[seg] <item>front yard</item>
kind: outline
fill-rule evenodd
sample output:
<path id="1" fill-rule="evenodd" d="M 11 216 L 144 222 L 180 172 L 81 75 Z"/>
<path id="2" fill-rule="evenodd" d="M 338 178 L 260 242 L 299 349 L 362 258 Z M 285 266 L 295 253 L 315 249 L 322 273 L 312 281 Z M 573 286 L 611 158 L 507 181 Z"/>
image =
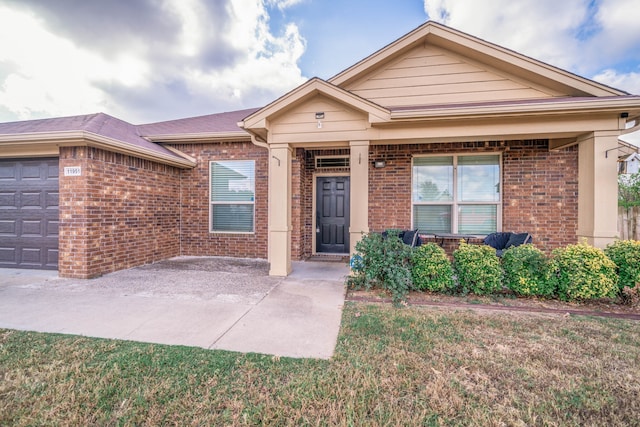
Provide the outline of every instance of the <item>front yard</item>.
<path id="1" fill-rule="evenodd" d="M 47 334 L 0 330 L 0 425 L 244 425 L 609 425 L 639 425 L 640 408 L 640 325 L 637 321 L 539 314 L 496 313 L 416 307 L 397 309 L 389 305 L 346 303 L 335 356 L 329 361 L 288 359 L 268 356 Z"/>

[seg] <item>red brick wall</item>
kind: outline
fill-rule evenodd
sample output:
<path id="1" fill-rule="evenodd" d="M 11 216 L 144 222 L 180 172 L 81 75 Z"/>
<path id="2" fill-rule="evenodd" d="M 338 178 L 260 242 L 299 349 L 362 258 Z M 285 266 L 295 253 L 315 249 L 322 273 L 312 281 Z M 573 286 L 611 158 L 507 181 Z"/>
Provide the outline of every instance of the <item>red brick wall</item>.
<path id="1" fill-rule="evenodd" d="M 411 155 L 440 153 L 445 154 L 489 152 L 503 153 L 503 211 L 502 230 L 507 231 L 529 232 L 533 236 L 535 245 L 546 251 L 577 241 L 578 152 L 576 147 L 550 153 L 547 140 L 535 141 L 478 142 L 416 145 L 392 145 L 370 146 L 370 160 L 386 160 L 386 167 L 378 169 L 371 167 L 369 171 L 369 226 L 372 231 L 380 231 L 390 228 L 411 228 Z"/>
<path id="2" fill-rule="evenodd" d="M 417 145 L 386 145 L 384 146 L 371 146 L 369 154 L 370 159 L 369 174 L 369 227 L 371 232 L 379 232 L 389 229 L 411 229 L 411 165 L 412 153 L 431 152 L 428 148 L 433 146 Z M 385 168 L 373 168 L 373 162 L 377 160 L 385 160 Z"/>
<path id="3" fill-rule="evenodd" d="M 578 206 L 578 147 L 574 146 L 564 150 L 549 152 L 546 141 L 526 141 L 519 144 L 510 144 L 503 157 L 503 230 L 508 231 L 527 231 L 533 236 L 535 245 L 547 252 L 555 248 L 577 242 Z"/>
<path id="4" fill-rule="evenodd" d="M 268 151 L 247 142 L 232 142 L 212 144 L 182 144 L 174 146 L 197 160 L 197 168 L 184 170 L 98 149 L 82 147 L 60 149 L 60 246 L 59 271 L 61 276 L 86 278 L 179 255 L 267 258 L 268 224 Z M 370 146 L 370 160 L 386 160 L 385 168 L 369 168 L 369 226 L 372 231 L 411 227 L 411 155 L 434 153 L 503 152 L 503 231 L 530 231 L 537 246 L 546 251 L 576 241 L 577 224 L 578 152 L 576 147 L 549 153 L 547 141 L 463 142 L 461 143 Z M 256 160 L 255 233 L 245 234 L 209 232 L 209 161 L 234 160 Z M 347 149 L 309 151 L 296 149 L 292 169 L 292 259 L 305 259 L 313 253 L 313 199 L 314 173 L 341 172 L 336 170 L 315 170 L 315 155 L 348 155 Z M 84 174 L 79 177 L 63 177 L 64 166 L 81 166 Z"/>
<path id="5" fill-rule="evenodd" d="M 306 191 L 305 181 L 306 177 L 305 160 L 305 150 L 301 149 L 296 149 L 292 163 L 292 247 L 291 249 L 292 259 L 299 260 L 304 258 L 305 246 L 305 241 L 307 237 L 305 216 L 303 210 L 303 205 L 305 201 Z"/>
<path id="6" fill-rule="evenodd" d="M 196 159 L 197 163 L 196 168 L 183 170 L 181 174 L 181 242 L 181 254 L 195 256 L 227 256 L 232 257 L 267 258 L 268 220 L 268 151 L 249 142 L 225 142 L 227 143 L 203 144 L 199 143 L 173 145 L 180 151 Z M 255 160 L 255 192 L 255 233 L 247 234 L 221 233 L 210 233 L 209 226 L 210 205 L 209 200 L 209 162 L 217 160 Z"/>
<path id="7" fill-rule="evenodd" d="M 92 148 L 82 147 L 61 147 L 60 152 L 60 206 L 59 273 L 61 277 L 90 278 L 110 272 L 165 259 L 179 254 L 179 169 L 145 160 Z M 82 175 L 77 177 L 64 177 L 63 171 L 65 166 L 82 166 Z"/>

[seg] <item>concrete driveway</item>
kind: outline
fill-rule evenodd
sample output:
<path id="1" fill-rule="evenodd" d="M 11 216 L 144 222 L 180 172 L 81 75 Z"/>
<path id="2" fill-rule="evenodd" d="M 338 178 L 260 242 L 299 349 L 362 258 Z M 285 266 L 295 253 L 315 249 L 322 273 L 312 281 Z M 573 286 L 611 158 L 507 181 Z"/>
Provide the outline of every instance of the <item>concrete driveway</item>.
<path id="1" fill-rule="evenodd" d="M 203 257 L 178 257 L 150 265 L 112 273 L 96 279 L 86 280 L 57 278 L 57 272 L 13 269 L 0 269 L 0 327 L 5 328 L 198 347 L 306 358 L 330 358 L 335 350 L 345 292 L 344 281 L 349 269 L 345 264 L 321 262 L 294 262 L 294 272 L 287 278 L 268 277 L 268 263 L 257 260 Z"/>

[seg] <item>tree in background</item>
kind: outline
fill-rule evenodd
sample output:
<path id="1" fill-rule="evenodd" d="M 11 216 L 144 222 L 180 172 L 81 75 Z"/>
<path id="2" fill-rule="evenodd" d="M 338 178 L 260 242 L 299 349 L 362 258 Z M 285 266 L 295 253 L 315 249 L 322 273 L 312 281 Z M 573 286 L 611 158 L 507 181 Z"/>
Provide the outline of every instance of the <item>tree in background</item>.
<path id="1" fill-rule="evenodd" d="M 625 239 L 640 240 L 640 234 L 639 220 L 640 212 L 640 172 L 628 175 L 624 174 L 619 176 L 618 180 L 619 186 L 618 204 L 620 209 L 619 212 L 619 230 L 621 239 Z"/>
<path id="2" fill-rule="evenodd" d="M 619 176 L 619 206 L 626 208 L 640 206 L 640 172 L 634 174 L 628 175 L 623 174 Z"/>

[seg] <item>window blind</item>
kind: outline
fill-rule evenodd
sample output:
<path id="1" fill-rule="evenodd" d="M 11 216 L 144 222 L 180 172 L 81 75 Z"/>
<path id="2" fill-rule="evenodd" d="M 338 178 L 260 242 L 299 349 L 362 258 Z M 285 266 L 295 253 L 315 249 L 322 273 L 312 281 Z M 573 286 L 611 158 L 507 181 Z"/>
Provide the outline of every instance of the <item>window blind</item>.
<path id="1" fill-rule="evenodd" d="M 210 163 L 211 183 L 211 230 L 227 232 L 254 232 L 255 174 L 255 162 L 251 160 L 235 160 L 233 161 L 218 161 Z"/>

